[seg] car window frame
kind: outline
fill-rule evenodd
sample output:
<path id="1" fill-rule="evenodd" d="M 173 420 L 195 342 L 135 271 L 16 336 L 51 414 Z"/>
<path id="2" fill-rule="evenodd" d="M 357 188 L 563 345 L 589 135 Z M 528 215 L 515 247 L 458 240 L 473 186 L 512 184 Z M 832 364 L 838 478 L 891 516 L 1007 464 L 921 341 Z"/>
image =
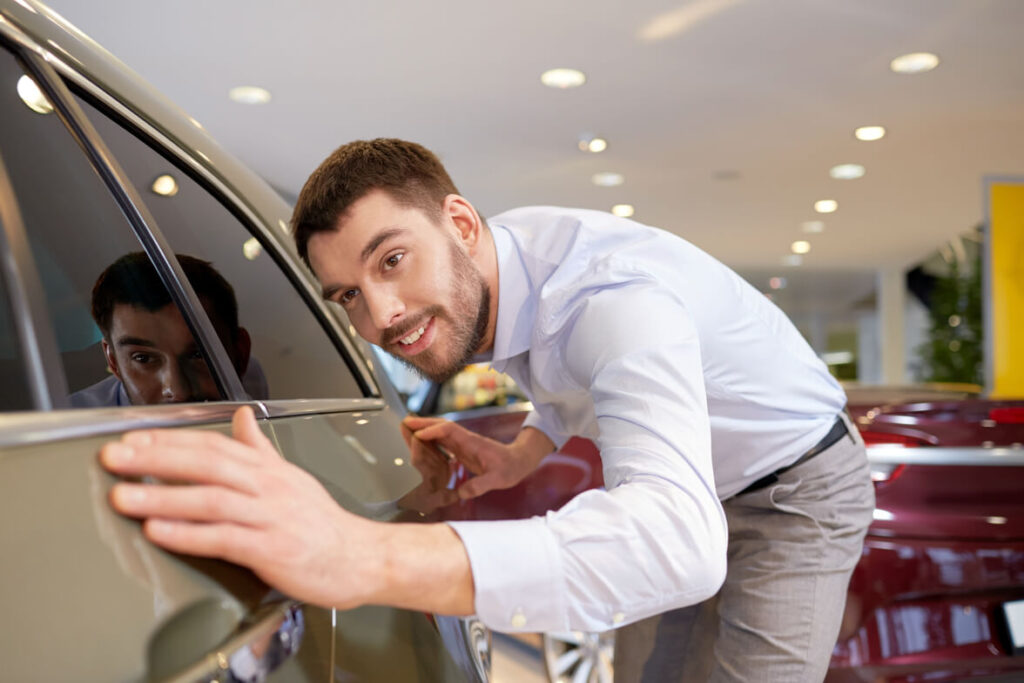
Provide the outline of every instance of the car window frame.
<path id="1" fill-rule="evenodd" d="M 380 399 L 382 392 L 363 349 L 345 334 L 341 320 L 321 302 L 318 290 L 295 256 L 288 251 L 254 208 L 240 198 L 227 181 L 202 164 L 164 131 L 157 128 L 83 73 L 71 68 L 15 29 L 12 36 L 9 23 L 4 33 L 13 54 L 37 80 L 46 80 L 45 72 L 54 74 L 53 82 L 44 91 L 59 110 L 65 126 L 96 168 L 97 161 L 106 168 L 97 168 L 118 205 L 126 215 L 141 214 L 132 225 L 146 253 L 158 263 L 163 262 L 170 290 L 180 296 L 178 303 L 191 327 L 209 332 L 205 341 L 196 335 L 202 347 L 212 352 L 211 365 L 226 400 L 248 400 L 238 377 L 197 298 L 175 262 L 171 262 L 165 255 L 173 253 L 131 181 L 123 174 L 102 138 L 93 128 L 70 92 L 81 97 L 137 139 L 185 173 L 241 223 L 243 228 L 263 246 L 291 286 L 295 288 L 355 380 L 364 398 Z M 295 406 L 286 405 L 299 399 L 282 399 L 268 402 L 279 404 L 276 413 L 293 413 Z M 75 110 L 84 120 L 77 135 L 66 118 L 78 119 Z M 66 408 L 66 392 L 53 400 L 50 408 Z M 322 412 L 333 399 L 319 399 L 317 412 Z M 346 407 L 359 399 L 343 398 Z M 310 412 L 311 405 L 305 405 L 300 412 Z M 66 381 L 61 371 L 57 382 Z M 50 397 L 56 396 L 58 391 L 50 390 Z M 31 59 L 33 66 L 24 65 Z"/>

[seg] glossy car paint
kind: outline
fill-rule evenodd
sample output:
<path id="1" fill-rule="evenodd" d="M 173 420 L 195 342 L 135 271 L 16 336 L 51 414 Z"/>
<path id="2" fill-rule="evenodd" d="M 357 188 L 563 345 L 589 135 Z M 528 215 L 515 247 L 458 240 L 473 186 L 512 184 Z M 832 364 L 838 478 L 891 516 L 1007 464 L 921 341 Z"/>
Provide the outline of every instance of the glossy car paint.
<path id="1" fill-rule="evenodd" d="M 1024 402 L 972 400 L 862 408 L 858 425 L 870 445 L 868 451 L 877 474 L 875 522 L 870 527 L 861 559 L 851 580 L 843 625 L 826 680 L 832 682 L 863 681 L 880 682 L 946 681 L 997 676 L 996 680 L 1024 680 L 1024 658 L 1009 655 L 1000 611 L 1003 603 L 1024 598 L 1024 448 L 1024 425 L 1019 421 Z M 558 508 L 578 491 L 602 486 L 600 456 L 591 442 L 574 438 L 519 485 L 447 508 L 439 515 L 448 519 L 523 518 Z M 503 408 L 489 408 L 446 415 L 468 428 L 505 442 L 513 439 L 530 407 L 526 403 Z M 921 464 L 921 456 L 959 446 L 959 465 Z M 902 448 L 906 436 L 921 448 Z M 1016 464 L 1007 466 L 998 463 L 1011 457 Z"/>
<path id="2" fill-rule="evenodd" d="M 171 680 L 186 670 L 189 677 L 209 663 L 215 670 L 227 644 L 249 633 L 261 636 L 269 606 L 289 604 L 248 571 L 223 562 L 171 555 L 144 540 L 137 523 L 113 514 L 105 499 L 114 480 L 95 462 L 98 447 L 128 429 L 147 427 L 196 427 L 228 433 L 230 414 L 242 403 L 235 401 L 201 404 L 82 410 L 46 410 L 0 414 L 0 512 L 6 521 L 0 527 L 0 577 L 5 619 L 0 631 L 3 680 Z M 43 58 L 58 74 L 136 130 L 229 203 L 274 254 L 344 348 L 350 368 L 365 388 L 365 398 L 250 402 L 264 430 L 285 456 L 318 476 L 339 503 L 358 514 L 388 521 L 400 515 L 392 501 L 420 481 L 414 469 L 395 460 L 406 452 L 397 427 L 402 412 L 386 379 L 374 374 L 367 347 L 347 334 L 347 321 L 319 301 L 318 287 L 301 267 L 284 230 L 290 211 L 271 188 L 224 152 L 195 123 L 97 45 L 33 0 L 0 1 L 0 37 L 6 50 L 23 50 Z M 368 608 L 346 612 L 304 606 L 305 634 L 300 650 L 270 677 L 270 681 L 480 680 L 469 643 L 446 620 L 403 610 Z M 4 207 L 6 217 L 16 210 L 15 201 Z M 231 390 L 239 398 L 237 378 Z"/>

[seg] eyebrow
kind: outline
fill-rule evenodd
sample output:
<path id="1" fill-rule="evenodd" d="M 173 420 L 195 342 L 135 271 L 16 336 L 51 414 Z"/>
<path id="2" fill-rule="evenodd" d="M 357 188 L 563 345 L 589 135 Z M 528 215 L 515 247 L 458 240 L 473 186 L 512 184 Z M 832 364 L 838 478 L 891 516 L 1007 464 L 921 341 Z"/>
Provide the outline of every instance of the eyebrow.
<path id="1" fill-rule="evenodd" d="M 405 232 L 406 229 L 398 227 L 394 227 L 383 230 L 370 239 L 360 252 L 360 262 L 365 263 L 376 250 L 385 242 Z M 322 289 L 322 298 L 329 301 L 334 294 L 345 287 L 344 285 L 331 285 Z"/>
<path id="2" fill-rule="evenodd" d="M 155 342 L 142 338 L 130 336 L 121 336 L 116 341 L 116 346 L 131 346 L 129 345 L 156 347 L 157 346 Z"/>

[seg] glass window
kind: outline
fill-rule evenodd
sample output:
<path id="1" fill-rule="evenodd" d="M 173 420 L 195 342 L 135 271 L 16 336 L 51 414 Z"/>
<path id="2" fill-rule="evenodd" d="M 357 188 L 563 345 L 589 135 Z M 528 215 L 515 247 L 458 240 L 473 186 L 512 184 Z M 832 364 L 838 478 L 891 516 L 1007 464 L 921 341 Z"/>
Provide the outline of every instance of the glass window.
<path id="1" fill-rule="evenodd" d="M 0 144 L 42 283 L 69 388 L 71 406 L 88 407 L 218 399 L 222 398 L 183 318 L 171 300 L 117 204 L 35 84 L 10 54 L 0 49 L 0 109 L 3 113 Z"/>
<path id="2" fill-rule="evenodd" d="M 20 353 L 16 330 L 7 307 L 7 293 L 3 282 L 0 278 L 0 386 L 4 387 L 0 393 L 0 411 L 10 411 L 31 409 L 32 405 L 24 364 Z"/>
<path id="3" fill-rule="evenodd" d="M 342 355 L 313 312 L 277 263 L 250 233 L 249 229 L 210 192 L 122 126 L 83 100 L 79 101 L 145 200 L 161 231 L 180 258 L 185 255 L 205 261 L 232 286 L 237 302 L 237 323 L 212 319 L 215 325 L 233 326 L 236 337 L 229 353 L 233 355 L 247 391 L 254 398 L 286 399 L 307 398 L 359 397 L 363 396 Z"/>

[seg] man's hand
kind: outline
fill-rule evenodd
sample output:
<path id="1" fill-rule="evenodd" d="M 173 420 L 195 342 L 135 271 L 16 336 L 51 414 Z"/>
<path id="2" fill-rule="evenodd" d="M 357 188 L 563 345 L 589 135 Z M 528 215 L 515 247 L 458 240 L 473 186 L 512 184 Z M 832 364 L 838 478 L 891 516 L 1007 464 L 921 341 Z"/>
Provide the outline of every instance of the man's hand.
<path id="1" fill-rule="evenodd" d="M 126 434 L 120 442 L 107 443 L 100 452 L 101 463 L 113 473 L 128 476 L 154 476 L 164 480 L 188 482 L 191 486 L 117 483 L 109 494 L 113 507 L 122 514 L 144 519 L 144 534 L 153 542 L 169 550 L 193 555 L 221 558 L 250 568 L 263 580 L 290 596 L 317 604 L 344 607 L 365 603 L 374 583 L 361 572 L 374 548 L 375 524 L 343 510 L 310 474 L 284 460 L 261 432 L 249 407 L 237 411 L 232 423 L 234 439 L 213 432 L 180 430 L 150 430 Z"/>
<path id="2" fill-rule="evenodd" d="M 508 488 L 516 484 L 536 468 L 542 458 L 554 449 L 554 445 L 543 433 L 531 428 L 524 429 L 512 444 L 505 444 L 469 431 L 457 424 L 443 419 L 409 416 L 402 421 L 403 433 L 409 446 L 413 465 L 423 472 L 425 463 L 435 468 L 439 458 L 448 459 L 436 446 L 442 447 L 476 476 L 463 483 L 458 489 L 458 496 L 463 499 L 473 498 L 494 489 Z"/>

